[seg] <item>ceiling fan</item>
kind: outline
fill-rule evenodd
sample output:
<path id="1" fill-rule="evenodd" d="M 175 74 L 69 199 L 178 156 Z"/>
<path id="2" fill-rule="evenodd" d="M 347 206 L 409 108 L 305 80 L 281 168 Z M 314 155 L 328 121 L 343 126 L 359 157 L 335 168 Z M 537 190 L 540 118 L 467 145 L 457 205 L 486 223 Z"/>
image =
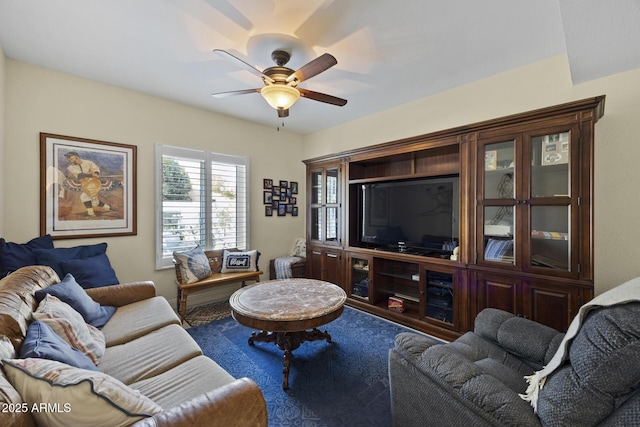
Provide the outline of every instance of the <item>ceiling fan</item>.
<path id="1" fill-rule="evenodd" d="M 282 50 L 274 50 L 270 56 L 277 65 L 261 71 L 239 58 L 224 50 L 216 49 L 212 52 L 228 58 L 238 61 L 245 69 L 262 78 L 265 86 L 261 88 L 239 90 L 215 93 L 211 96 L 218 98 L 259 92 L 268 103 L 278 111 L 278 117 L 287 117 L 289 113 L 289 108 L 301 97 L 338 106 L 344 106 L 348 100 L 298 87 L 300 83 L 317 75 L 337 64 L 337 60 L 331 55 L 326 53 L 304 65 L 296 71 L 285 66 L 288 62 L 291 56 L 289 52 Z"/>

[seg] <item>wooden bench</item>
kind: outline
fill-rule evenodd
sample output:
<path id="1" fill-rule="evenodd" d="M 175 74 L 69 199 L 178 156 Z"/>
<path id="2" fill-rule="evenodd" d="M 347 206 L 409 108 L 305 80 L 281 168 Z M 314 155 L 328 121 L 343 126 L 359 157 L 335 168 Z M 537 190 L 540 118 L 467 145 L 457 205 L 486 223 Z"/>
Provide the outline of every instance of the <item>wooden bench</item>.
<path id="1" fill-rule="evenodd" d="M 183 278 L 180 268 L 179 262 L 174 260 L 177 290 L 177 308 L 182 323 L 185 317 L 186 312 L 187 298 L 190 293 L 206 289 L 231 283 L 241 282 L 241 286 L 244 287 L 246 281 L 254 280 L 255 282 L 259 282 L 262 271 L 233 272 L 229 273 L 221 273 L 223 261 L 223 254 L 224 250 L 233 251 L 239 251 L 234 248 L 229 248 L 220 250 L 205 250 L 204 252 L 208 259 L 211 269 L 213 273 L 208 277 L 202 280 L 187 284 Z"/>

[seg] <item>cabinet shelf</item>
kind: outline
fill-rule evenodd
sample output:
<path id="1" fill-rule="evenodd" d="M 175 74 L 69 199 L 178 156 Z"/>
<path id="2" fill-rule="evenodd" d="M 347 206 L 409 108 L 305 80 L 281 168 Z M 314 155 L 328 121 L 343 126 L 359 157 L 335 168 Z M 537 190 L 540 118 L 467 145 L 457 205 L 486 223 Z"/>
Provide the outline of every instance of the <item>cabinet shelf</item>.
<path id="1" fill-rule="evenodd" d="M 458 171 L 452 171 L 448 174 L 444 174 L 441 172 L 436 173 L 432 172 L 405 174 L 368 178 L 362 178 L 350 179 L 347 184 L 361 184 L 392 181 L 401 180 L 413 179 L 418 178 L 424 178 L 435 177 L 445 175 L 453 175 L 458 173 Z"/>
<path id="2" fill-rule="evenodd" d="M 411 301 L 418 303 L 419 301 L 419 300 L 418 296 L 413 296 L 401 293 L 397 293 L 397 291 L 394 296 L 401 299 Z"/>
<path id="3" fill-rule="evenodd" d="M 501 175 L 505 173 L 514 173 L 514 167 L 504 167 L 506 168 L 486 169 L 485 168 L 485 172 L 486 174 L 495 175 Z"/>
<path id="4" fill-rule="evenodd" d="M 406 300 L 404 306 L 405 310 L 402 312 L 396 312 L 388 309 L 387 302 L 383 301 L 375 304 L 376 307 L 381 308 L 396 316 L 407 317 L 413 319 L 419 319 L 419 315 L 418 306 L 416 303 Z"/>
<path id="5" fill-rule="evenodd" d="M 550 240 L 556 240 L 569 241 L 569 233 L 564 232 L 550 231 L 542 231 L 532 230 L 531 235 L 531 239 Z"/>
<path id="6" fill-rule="evenodd" d="M 418 282 L 419 281 L 419 277 L 414 277 L 418 274 L 416 273 L 412 274 L 408 273 L 394 273 L 380 272 L 379 274 L 382 276 L 391 277 L 414 282 Z"/>
<path id="7" fill-rule="evenodd" d="M 450 291 L 453 290 L 453 282 L 452 280 L 448 280 L 434 279 L 428 278 L 427 283 L 428 287 L 435 287 L 445 289 Z"/>

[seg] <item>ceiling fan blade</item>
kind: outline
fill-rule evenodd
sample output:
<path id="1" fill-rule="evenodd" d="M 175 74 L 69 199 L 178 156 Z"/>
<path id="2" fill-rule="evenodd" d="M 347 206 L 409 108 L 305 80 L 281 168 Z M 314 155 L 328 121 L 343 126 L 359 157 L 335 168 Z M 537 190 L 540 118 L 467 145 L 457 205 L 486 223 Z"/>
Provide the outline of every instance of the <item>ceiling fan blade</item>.
<path id="1" fill-rule="evenodd" d="M 224 98 L 232 96 L 240 95 L 257 92 L 260 92 L 261 88 L 256 88 L 254 89 L 249 89 L 230 91 L 216 93 L 212 94 L 213 97 L 220 98 Z"/>
<path id="2" fill-rule="evenodd" d="M 243 60 L 239 58 L 224 50 L 218 49 L 214 49 L 213 52 L 218 54 L 228 59 L 232 59 L 240 62 L 246 70 L 262 78 L 270 83 L 276 82 L 270 77 L 266 75 L 261 71 L 251 65 Z"/>
<path id="3" fill-rule="evenodd" d="M 317 101 L 334 105 L 339 106 L 343 106 L 347 104 L 347 100 L 330 95 L 309 90 L 297 87 L 298 89 L 302 97 L 303 97 Z"/>
<path id="4" fill-rule="evenodd" d="M 326 53 L 309 62 L 287 77 L 286 81 L 291 82 L 295 80 L 299 83 L 310 78 L 315 76 L 337 64 L 337 60 L 331 55 Z"/>

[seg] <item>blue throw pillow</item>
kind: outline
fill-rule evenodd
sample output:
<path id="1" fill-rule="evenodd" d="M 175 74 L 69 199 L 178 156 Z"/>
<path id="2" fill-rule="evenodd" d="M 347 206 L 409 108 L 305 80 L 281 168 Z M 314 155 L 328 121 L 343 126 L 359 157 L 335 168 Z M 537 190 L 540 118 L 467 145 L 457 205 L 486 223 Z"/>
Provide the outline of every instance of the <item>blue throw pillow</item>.
<path id="1" fill-rule="evenodd" d="M 92 361 L 83 353 L 79 350 L 72 347 L 52 330 L 53 329 L 45 323 L 39 320 L 35 320 L 29 326 L 24 340 L 19 350 L 19 354 L 20 358 L 38 358 L 57 361 L 74 367 L 96 371 L 98 370 Z"/>
<path id="2" fill-rule="evenodd" d="M 67 274 L 61 282 L 41 290 L 35 291 L 35 298 L 39 303 L 48 294 L 52 295 L 71 306 L 75 310 L 84 318 L 85 322 L 99 328 L 105 325 L 115 312 L 117 307 L 107 306 L 102 306 L 91 298 L 86 292 L 76 281 L 73 275 Z"/>
<path id="3" fill-rule="evenodd" d="M 52 267 L 61 279 L 65 274 L 62 267 L 62 262 L 75 259 L 86 258 L 106 253 L 107 247 L 107 243 L 99 243 L 101 244 L 77 246 L 66 248 L 40 249 L 34 249 L 33 252 L 35 254 L 38 264 Z"/>
<path id="4" fill-rule="evenodd" d="M 79 285 L 86 289 L 91 288 L 118 284 L 119 282 L 106 254 L 101 254 L 96 256 L 87 258 L 63 261 L 62 266 L 64 272 L 72 274 Z"/>
<path id="5" fill-rule="evenodd" d="M 36 257 L 33 253 L 33 249 L 49 249 L 53 248 L 53 242 L 50 235 L 47 235 L 35 238 L 26 243 L 22 244 L 11 242 L 7 242 L 2 238 L 0 238 L 0 278 L 22 267 L 30 265 L 37 265 L 37 261 Z"/>

